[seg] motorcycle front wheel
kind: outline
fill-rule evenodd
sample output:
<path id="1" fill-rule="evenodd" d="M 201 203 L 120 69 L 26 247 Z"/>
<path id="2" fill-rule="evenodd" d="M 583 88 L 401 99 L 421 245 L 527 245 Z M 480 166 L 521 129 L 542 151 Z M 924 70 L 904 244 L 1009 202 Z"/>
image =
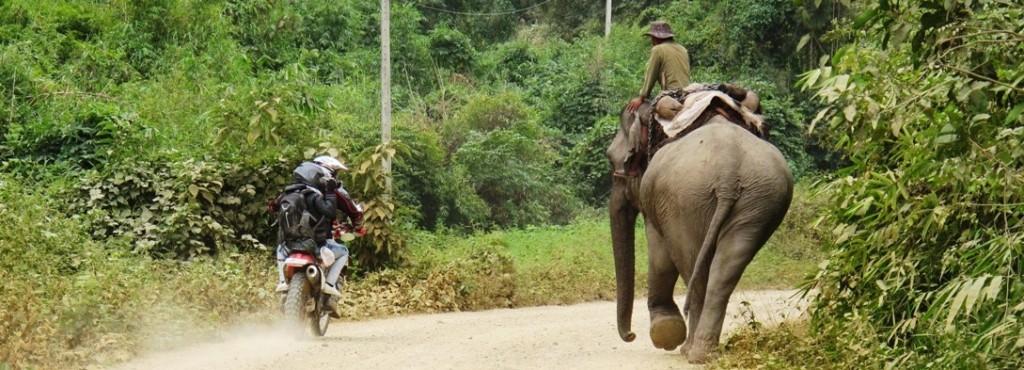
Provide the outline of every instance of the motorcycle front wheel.
<path id="1" fill-rule="evenodd" d="M 307 281 L 305 273 L 295 273 L 292 277 L 289 283 L 289 288 L 285 298 L 283 307 L 285 323 L 290 330 L 297 330 L 300 336 L 304 330 L 303 325 L 307 317 L 307 305 L 310 298 L 310 286 Z"/>

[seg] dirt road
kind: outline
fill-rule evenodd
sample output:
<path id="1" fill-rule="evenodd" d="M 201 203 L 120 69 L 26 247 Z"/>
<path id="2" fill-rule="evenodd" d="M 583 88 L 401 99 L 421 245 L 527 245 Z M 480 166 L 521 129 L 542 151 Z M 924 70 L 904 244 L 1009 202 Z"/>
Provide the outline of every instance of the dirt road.
<path id="1" fill-rule="evenodd" d="M 631 343 L 622 342 L 618 337 L 615 325 L 615 303 L 599 302 L 567 306 L 554 306 L 412 316 L 357 322 L 333 322 L 325 337 L 294 340 L 274 329 L 241 331 L 222 342 L 200 344 L 167 352 L 153 354 L 123 365 L 116 369 L 263 369 L 270 370 L 336 368 L 359 369 L 693 369 L 678 351 L 655 350 L 648 337 L 649 322 L 645 299 L 635 301 L 633 327 L 638 339 Z M 756 320 L 769 325 L 798 316 L 803 304 L 798 302 L 793 291 L 750 291 L 733 294 L 724 331 L 727 333 L 748 322 L 750 311 Z M 682 297 L 676 297 L 681 307 Z"/>

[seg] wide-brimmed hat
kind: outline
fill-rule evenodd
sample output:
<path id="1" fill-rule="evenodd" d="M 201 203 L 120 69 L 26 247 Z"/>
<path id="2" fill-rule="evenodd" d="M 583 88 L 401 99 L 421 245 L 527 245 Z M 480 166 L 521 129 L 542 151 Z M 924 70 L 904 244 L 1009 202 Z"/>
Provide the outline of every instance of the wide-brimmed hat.
<path id="1" fill-rule="evenodd" d="M 662 21 L 655 21 L 651 23 L 650 30 L 645 34 L 647 35 L 662 39 L 673 38 L 674 36 L 671 29 L 669 23 Z"/>

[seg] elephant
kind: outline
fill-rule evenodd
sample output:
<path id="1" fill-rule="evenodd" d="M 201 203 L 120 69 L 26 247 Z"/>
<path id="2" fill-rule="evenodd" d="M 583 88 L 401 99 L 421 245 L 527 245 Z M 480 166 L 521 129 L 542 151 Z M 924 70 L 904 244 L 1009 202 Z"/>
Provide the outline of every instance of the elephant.
<path id="1" fill-rule="evenodd" d="M 609 206 L 616 281 L 617 327 L 622 341 L 631 342 L 637 337 L 631 330 L 634 293 L 635 255 L 635 225 L 638 214 L 643 215 L 648 246 L 648 305 L 651 321 L 650 337 L 655 347 L 671 351 L 682 344 L 681 352 L 690 363 L 705 363 L 716 355 L 728 302 L 745 268 L 778 227 L 787 213 L 792 197 L 794 178 L 783 155 L 774 145 L 721 115 L 714 115 L 703 125 L 678 139 L 668 141 L 648 160 L 642 151 L 635 148 L 637 130 L 630 130 L 635 115 L 624 109 L 620 116 L 620 127 L 606 153 L 614 171 Z M 673 298 L 673 289 L 680 276 L 686 285 L 685 321 Z M 645 102 L 638 112 L 650 109 L 650 102 Z M 639 162 L 644 165 L 629 168 L 628 164 Z"/>

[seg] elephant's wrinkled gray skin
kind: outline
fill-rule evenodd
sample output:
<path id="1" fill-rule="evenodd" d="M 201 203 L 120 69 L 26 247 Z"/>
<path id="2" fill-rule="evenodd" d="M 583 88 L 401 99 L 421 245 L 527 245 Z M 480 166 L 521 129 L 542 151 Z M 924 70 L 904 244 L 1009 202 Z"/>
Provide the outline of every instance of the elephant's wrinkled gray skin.
<path id="1" fill-rule="evenodd" d="M 718 115 L 684 137 L 661 147 L 640 177 L 614 176 L 610 205 L 611 224 L 617 284 L 617 318 L 620 337 L 627 342 L 635 339 L 630 323 L 634 290 L 634 226 L 638 212 L 644 215 L 649 252 L 649 282 L 648 305 L 651 317 L 651 339 L 657 348 L 671 350 L 682 344 L 682 351 L 691 363 L 705 363 L 717 348 L 728 301 L 745 268 L 779 225 L 787 212 L 792 197 L 793 177 L 783 156 L 773 145 Z M 606 154 L 619 175 L 629 171 L 623 167 L 632 142 L 629 131 L 632 114 L 623 112 L 619 131 Z M 675 283 L 681 275 L 687 287 L 686 307 L 689 330 L 672 295 Z"/>

